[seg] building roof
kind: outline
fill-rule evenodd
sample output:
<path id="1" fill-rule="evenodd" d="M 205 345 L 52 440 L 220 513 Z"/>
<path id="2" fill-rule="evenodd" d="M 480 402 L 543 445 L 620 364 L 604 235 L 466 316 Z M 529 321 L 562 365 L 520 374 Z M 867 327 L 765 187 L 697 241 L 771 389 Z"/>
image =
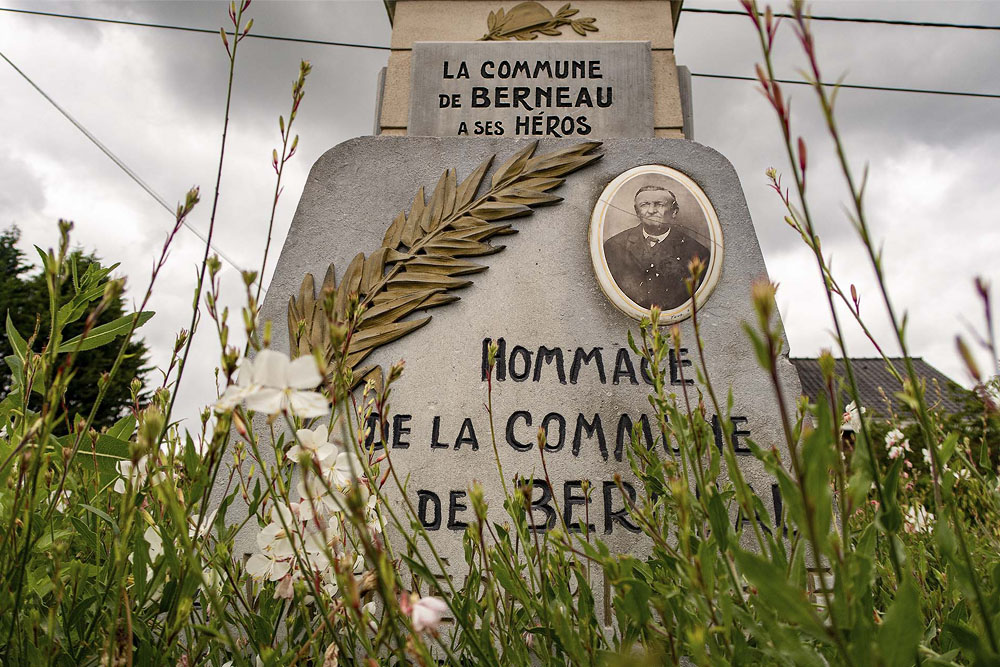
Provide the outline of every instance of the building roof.
<path id="1" fill-rule="evenodd" d="M 902 390 L 902 386 L 891 373 L 884 358 L 855 358 L 851 360 L 862 406 L 870 412 L 885 416 L 894 413 L 905 416 L 910 412 L 894 394 Z M 912 358 L 916 374 L 926 382 L 926 396 L 930 407 L 948 412 L 957 412 L 960 408 L 961 396 L 968 391 L 920 358 Z M 823 390 L 823 380 L 818 358 L 790 358 L 798 372 L 803 393 L 813 402 Z M 846 389 L 846 376 L 842 359 L 836 359 L 835 364 L 835 374 L 842 381 L 841 400 L 849 402 L 850 398 Z M 905 375 L 905 366 L 902 358 L 888 358 L 901 375 Z"/>

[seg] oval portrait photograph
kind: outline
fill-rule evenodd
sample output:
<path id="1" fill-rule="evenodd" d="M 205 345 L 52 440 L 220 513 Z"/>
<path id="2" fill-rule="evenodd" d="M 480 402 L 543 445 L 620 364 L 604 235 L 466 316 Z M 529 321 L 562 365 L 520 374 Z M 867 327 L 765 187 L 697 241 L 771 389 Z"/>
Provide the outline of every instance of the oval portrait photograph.
<path id="1" fill-rule="evenodd" d="M 661 309 L 660 325 L 670 324 L 691 316 L 691 300 L 685 281 L 690 277 L 689 264 L 696 255 L 706 265 L 695 290 L 696 303 L 701 309 L 720 278 L 723 256 L 722 230 L 717 215 L 707 196 L 693 180 L 681 172 L 663 165 L 643 165 L 620 174 L 604 189 L 593 211 L 589 232 L 590 249 L 594 270 L 601 288 L 612 303 L 623 312 L 636 319 L 646 316 L 653 304 Z"/>

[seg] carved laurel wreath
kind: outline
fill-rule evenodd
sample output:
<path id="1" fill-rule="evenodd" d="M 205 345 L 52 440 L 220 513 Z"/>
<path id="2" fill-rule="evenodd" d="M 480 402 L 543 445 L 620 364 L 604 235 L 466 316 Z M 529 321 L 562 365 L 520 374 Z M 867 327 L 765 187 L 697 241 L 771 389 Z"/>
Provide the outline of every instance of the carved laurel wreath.
<path id="1" fill-rule="evenodd" d="M 532 207 L 560 202 L 563 198 L 548 193 L 566 181 L 564 176 L 582 168 L 603 156 L 595 151 L 601 142 L 588 142 L 534 157 L 537 140 L 496 169 L 487 191 L 476 197 L 495 156 L 488 157 L 459 185 L 455 168 L 443 172 L 428 203 L 422 187 L 418 190 L 408 213 L 401 211 L 386 231 L 381 248 L 367 257 L 362 252 L 355 256 L 337 284 L 334 264 L 330 264 L 317 297 L 313 274 L 306 274 L 297 297 L 290 298 L 287 316 L 292 357 L 321 349 L 328 365 L 333 358 L 328 321 L 345 322 L 350 295 L 356 294 L 363 311 L 349 341 L 346 363 L 357 385 L 371 374 L 380 379 L 380 367 L 371 366 L 358 370 L 359 365 L 372 351 L 425 325 L 431 316 L 405 321 L 408 314 L 450 303 L 460 298 L 448 292 L 472 284 L 464 277 L 483 271 L 488 266 L 461 259 L 492 254 L 504 249 L 485 242 L 496 235 L 515 233 L 510 224 L 498 221 L 531 214 Z M 330 319 L 323 304 L 333 305 Z"/>
<path id="2" fill-rule="evenodd" d="M 489 14 L 487 23 L 488 31 L 479 41 L 494 41 L 515 39 L 520 40 L 533 40 L 540 34 L 551 36 L 561 35 L 559 28 L 568 24 L 579 36 L 586 36 L 588 32 L 596 32 L 595 18 L 572 19 L 580 10 L 572 9 L 570 3 L 563 5 L 554 15 L 537 1 L 520 2 L 507 13 L 502 8 Z"/>

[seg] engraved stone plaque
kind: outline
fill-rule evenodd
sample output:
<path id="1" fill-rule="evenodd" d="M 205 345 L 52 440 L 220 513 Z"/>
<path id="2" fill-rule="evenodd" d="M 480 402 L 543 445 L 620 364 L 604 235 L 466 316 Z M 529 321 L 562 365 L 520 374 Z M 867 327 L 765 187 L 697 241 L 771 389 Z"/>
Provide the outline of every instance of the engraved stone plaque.
<path id="1" fill-rule="evenodd" d="M 649 42 L 422 42 L 414 44 L 411 69 L 411 87 L 408 130 L 409 135 L 572 138 L 653 137 L 652 60 Z"/>
<path id="2" fill-rule="evenodd" d="M 752 345 L 740 325 L 755 318 L 749 297 L 751 281 L 767 274 L 735 169 L 721 154 L 689 140 L 651 139 L 608 139 L 600 149 L 604 157 L 571 175 L 552 193 L 564 198 L 511 221 L 518 234 L 503 237 L 504 251 L 472 258 L 487 268 L 454 293 L 461 300 L 408 316 L 412 320 L 431 312 L 434 319 L 410 334 L 377 350 L 366 363 L 388 365 L 405 358 L 406 370 L 393 392 L 385 442 L 371 443 L 392 459 L 400 478 L 409 480 L 406 494 L 454 576 L 466 572 L 462 536 L 474 516 L 468 489 L 475 480 L 483 486 L 491 521 L 503 522 L 503 486 L 496 462 L 500 461 L 508 485 L 514 477 L 537 480 L 532 499 L 532 523 L 542 532 L 564 521 L 570 526 L 586 525 L 613 550 L 641 555 L 649 546 L 628 515 L 624 494 L 639 490 L 626 454 L 633 429 L 663 457 L 673 456 L 671 444 L 661 439 L 648 400 L 651 381 L 647 365 L 625 342 L 638 323 L 608 298 L 593 267 L 591 220 L 603 202 L 637 211 L 645 187 L 669 189 L 679 209 L 671 236 L 687 223 L 707 236 L 712 261 L 720 264 L 713 293 L 698 309 L 708 371 L 718 392 L 733 391 L 732 421 L 735 456 L 745 478 L 764 501 L 763 530 L 775 530 L 782 515 L 782 500 L 776 484 L 746 444 L 750 438 L 765 447 L 784 442 L 768 373 L 758 367 Z M 456 169 L 459 182 L 493 154 L 500 164 L 530 144 L 525 140 L 406 137 L 367 137 L 346 142 L 327 152 L 312 168 L 263 306 L 262 319 L 274 322 L 272 346 L 288 350 L 287 311 L 289 297 L 298 293 L 305 273 L 322 276 L 333 262 L 340 279 L 358 252 L 372 253 L 382 246 L 387 228 L 421 188 L 432 188 L 444 169 Z M 665 369 L 670 393 L 698 395 L 695 368 L 699 363 L 691 318 L 678 321 L 682 344 Z M 799 396 L 799 382 L 792 364 L 782 357 L 777 371 L 786 396 Z M 601 239 L 611 240 L 631 222 L 606 217 Z M 539 153 L 573 148 L 577 140 L 544 140 Z M 540 426 L 547 434 L 545 475 L 535 438 Z M 716 447 L 723 448 L 721 416 L 709 414 Z M 390 482 L 385 488 L 388 500 L 402 511 L 402 494 Z M 500 347 L 492 374 L 485 360 L 490 342 Z M 493 429 L 484 407 L 492 386 Z M 593 581 L 598 605 L 604 602 L 602 581 Z M 252 535 L 247 534 L 246 550 L 253 551 Z"/>

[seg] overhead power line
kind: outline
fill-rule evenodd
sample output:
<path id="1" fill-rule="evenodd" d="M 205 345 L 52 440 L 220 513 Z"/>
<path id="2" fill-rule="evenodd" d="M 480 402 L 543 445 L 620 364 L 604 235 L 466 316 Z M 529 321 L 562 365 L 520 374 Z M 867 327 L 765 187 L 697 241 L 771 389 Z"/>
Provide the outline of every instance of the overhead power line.
<path id="1" fill-rule="evenodd" d="M 1 51 L 0 56 L 45 99 L 136 183 L 171 215 L 176 217 L 176 208 L 170 206 L 164 198 L 160 195 L 92 133 L 64 109 Z M 238 265 L 215 245 L 209 244 L 213 251 L 236 270 L 241 271 Z M 203 241 L 208 244 L 208 238 L 184 219 L 182 222 L 185 227 Z"/>
<path id="2" fill-rule="evenodd" d="M 217 35 L 216 30 L 173 25 L 118 20 L 86 16 L 7 8 L 0 7 L 0 11 L 51 17 L 143 27 L 159 28 Z M 812 20 L 870 23 L 879 23 L 897 25 L 988 30 L 1000 30 L 1000 26 L 946 23 L 921 22 L 886 19 L 876 19 L 823 16 L 812 16 Z M 877 91 L 911 93 L 993 99 L 1000 98 L 998 94 L 963 91 L 953 91 L 855 84 L 840 84 L 840 88 Z M 281 41 L 366 49 L 391 50 L 391 47 L 375 45 L 248 33 L 247 37 Z M 682 8 L 684 12 L 734 15 L 747 15 L 741 10 Z M 754 77 L 691 72 L 694 77 L 750 81 L 756 81 Z M 805 81 L 785 80 L 777 80 L 782 83 L 809 85 Z M 780 17 L 792 17 L 786 13 L 774 14 Z M 824 86 L 834 86 L 838 84 L 823 83 Z"/>
<path id="3" fill-rule="evenodd" d="M 85 21 L 180 31 L 208 34 L 219 35 L 219 30 L 166 24 L 131 21 L 76 15 L 31 10 L 0 7 L 0 11 L 57 18 L 81 20 Z M 250 32 L 245 37 L 257 39 L 281 41 L 330 46 L 335 46 L 379 50 L 392 50 L 389 46 L 374 45 L 282 36 L 262 34 Z"/>
<path id="4" fill-rule="evenodd" d="M 1000 30 L 1000 25 L 964 24 L 957 23 L 874 18 L 809 15 L 808 18 L 814 21 L 818 21 L 871 24 L 917 27 L 944 28 L 976 30 Z M 687 13 L 696 13 L 743 16 L 748 16 L 744 10 L 734 10 L 703 8 L 695 8 L 683 7 L 681 11 Z M 794 15 L 787 13 L 774 13 L 774 17 L 785 18 L 794 18 Z M 760 11 L 761 16 L 765 15 Z"/>
<path id="5" fill-rule="evenodd" d="M 836 87 L 850 89 L 927 94 L 950 96 L 972 97 L 981 98 L 1000 99 L 1000 94 L 926 89 L 855 84 L 821 82 L 820 85 L 826 87 Z M 691 72 L 691 77 L 759 82 L 759 78 L 748 76 L 729 75 Z M 775 79 L 779 83 L 799 85 L 814 85 L 810 82 L 799 80 Z"/>

